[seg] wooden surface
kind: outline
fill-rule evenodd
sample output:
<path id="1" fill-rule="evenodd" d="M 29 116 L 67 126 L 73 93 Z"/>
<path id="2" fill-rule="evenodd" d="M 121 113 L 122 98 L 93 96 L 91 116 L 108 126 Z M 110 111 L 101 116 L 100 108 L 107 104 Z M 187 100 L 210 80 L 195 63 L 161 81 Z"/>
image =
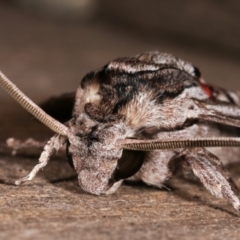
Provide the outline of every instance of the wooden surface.
<path id="1" fill-rule="evenodd" d="M 167 184 L 173 191 L 158 190 L 142 184 L 131 184 L 123 185 L 115 195 L 98 197 L 84 193 L 78 185 L 75 172 L 71 169 L 62 155 L 52 159 L 49 164 L 33 181 L 18 187 L 3 183 L 8 179 L 16 179 L 26 175 L 37 162 L 37 157 L 25 157 L 0 155 L 0 239 L 239 239 L 239 233 L 240 219 L 225 201 L 217 199 L 209 194 L 198 181 L 190 181 L 179 179 L 173 179 Z M 86 24 L 62 24 L 41 19 L 19 12 L 15 9 L 0 3 L 0 69 L 35 101 L 39 102 L 52 95 L 74 90 L 85 73 L 103 65 L 108 61 L 119 56 L 130 55 L 149 50 L 158 49 L 165 52 L 170 52 L 192 62 L 199 66 L 207 80 L 213 83 L 234 89 L 240 89 L 239 81 L 240 73 L 240 59 L 235 58 L 228 58 L 220 52 L 217 56 L 210 52 L 201 52 L 195 49 L 178 46 L 174 41 L 165 42 L 158 39 L 146 41 L 120 30 L 108 23 L 98 21 Z M 52 133 L 33 119 L 4 93 L 0 90 L 0 136 L 1 140 L 11 137 L 45 139 Z M 230 168 L 235 180 L 239 186 L 240 167 L 236 164 Z"/>
<path id="2" fill-rule="evenodd" d="M 211 196 L 200 184 L 177 179 L 172 180 L 169 184 L 171 191 L 158 190 L 141 184 L 123 185 L 115 195 L 97 197 L 85 193 L 79 188 L 74 171 L 69 166 L 66 161 L 59 159 L 51 159 L 49 164 L 44 170 L 34 181 L 18 187 L 4 184 L 0 184 L 0 204 L 1 210 L 0 239 L 7 239 L 120 239 L 235 239 L 239 239 L 239 229 L 240 219 L 226 203 Z M 1 179 L 14 179 L 26 175 L 37 162 L 37 158 L 0 157 L 0 169 Z"/>

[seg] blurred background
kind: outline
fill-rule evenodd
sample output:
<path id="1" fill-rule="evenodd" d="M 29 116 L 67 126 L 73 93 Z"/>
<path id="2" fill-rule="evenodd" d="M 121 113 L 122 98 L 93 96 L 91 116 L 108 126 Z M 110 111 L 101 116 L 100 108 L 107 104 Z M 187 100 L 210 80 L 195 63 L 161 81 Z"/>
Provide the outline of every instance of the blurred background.
<path id="1" fill-rule="evenodd" d="M 128 56 L 151 50 L 171 53 L 194 64 L 199 67 L 204 77 L 208 82 L 231 89 L 240 89 L 240 2 L 236 0 L 229 1 L 225 0 L 194 0 L 174 1 L 152 0 L 146 1 L 140 0 L 122 1 L 98 0 L 0 0 L 0 69 L 32 99 L 38 103 L 53 95 L 75 91 L 82 77 L 91 70 L 101 67 L 109 61 L 120 56 Z M 18 128 L 29 128 L 24 121 L 30 117 L 2 91 L 0 91 L 1 111 L 1 119 L 2 129 L 7 128 L 7 135 L 14 135 Z M 16 115 L 19 123 L 15 125 L 10 121 L 16 121 Z M 6 124 L 5 118 L 9 119 Z M 6 137 L 3 132 L 2 138 Z"/>

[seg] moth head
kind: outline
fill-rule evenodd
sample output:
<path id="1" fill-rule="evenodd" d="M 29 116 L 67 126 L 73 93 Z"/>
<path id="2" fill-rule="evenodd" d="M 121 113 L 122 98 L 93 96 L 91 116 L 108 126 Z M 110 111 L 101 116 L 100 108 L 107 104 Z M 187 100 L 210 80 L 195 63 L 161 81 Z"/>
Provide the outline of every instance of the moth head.
<path id="1" fill-rule="evenodd" d="M 107 123 L 100 123 L 91 119 L 84 112 L 78 116 L 73 118 L 68 125 L 70 131 L 74 134 L 74 138 L 68 138 L 66 151 L 66 155 L 68 160 L 78 173 L 78 181 L 82 189 L 93 194 L 106 194 L 114 188 L 118 182 L 135 174 L 140 168 L 143 162 L 144 152 L 123 151 L 122 147 L 118 143 L 127 137 L 129 133 L 128 129 L 123 122 Z"/>
<path id="2" fill-rule="evenodd" d="M 40 121 L 56 133 L 62 136 L 62 137 L 67 143 L 67 156 L 72 159 L 73 165 L 77 172 L 80 186 L 86 191 L 95 194 L 107 193 L 112 190 L 110 188 L 116 186 L 121 179 L 129 177 L 139 170 L 143 161 L 142 153 L 135 154 L 130 151 L 123 152 L 123 148 L 119 142 L 123 140 L 128 134 L 127 129 L 123 122 L 107 124 L 102 124 L 93 120 L 83 113 L 71 120 L 68 125 L 64 125 L 53 118 L 46 113 L 34 103 L 13 84 L 5 75 L 0 72 L 0 86 L 7 92 L 24 108 Z M 62 145 L 59 141 L 56 145 Z"/>

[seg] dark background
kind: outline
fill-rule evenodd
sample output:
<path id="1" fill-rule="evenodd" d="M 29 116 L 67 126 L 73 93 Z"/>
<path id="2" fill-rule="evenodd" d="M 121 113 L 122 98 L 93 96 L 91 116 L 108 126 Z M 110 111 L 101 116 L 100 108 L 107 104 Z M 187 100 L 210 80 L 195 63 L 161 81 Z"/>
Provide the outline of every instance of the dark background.
<path id="1" fill-rule="evenodd" d="M 135 0 L 130 1 L 124 0 L 118 2 L 107 0 L 96 1 L 90 0 L 67 1 L 63 0 L 55 1 L 29 0 L 9 1 L 0 2 L 0 62 L 1 70 L 15 82 L 31 97 L 38 101 L 55 94 L 74 90 L 83 76 L 90 70 L 100 67 L 110 60 L 122 56 L 127 56 L 150 50 L 157 50 L 170 53 L 192 62 L 200 68 L 206 80 L 212 83 L 233 89 L 240 87 L 238 81 L 240 74 L 239 64 L 240 60 L 240 3 L 236 1 L 192 1 L 188 0 L 182 1 L 167 1 L 151 0 L 147 1 Z M 78 6 L 77 2 L 85 2 L 82 7 Z M 65 8 L 60 3 L 65 2 Z M 55 6 L 54 2 L 60 2 Z"/>
<path id="2" fill-rule="evenodd" d="M 209 82 L 233 90 L 240 89 L 240 2 L 236 0 L 201 0 L 170 1 L 158 0 L 123 0 L 119 1 L 103 0 L 61 0 L 57 1 L 39 0 L 0 1 L 0 69 L 35 102 L 39 103 L 51 96 L 74 91 L 85 74 L 91 70 L 101 67 L 109 61 L 120 56 L 128 56 L 151 50 L 171 53 L 193 63 L 201 69 L 204 78 Z M 202 186 L 196 183 L 180 182 L 171 182 L 172 192 L 161 191 L 144 186 L 123 186 L 115 195 L 106 197 L 96 197 L 83 193 L 77 185 L 76 180 L 65 180 L 75 175 L 66 162 L 57 159 L 52 161 L 34 181 L 18 188 L 0 183 L 0 238 L 9 239 L 57 239 L 75 239 L 82 236 L 86 239 L 173 239 L 181 237 L 188 239 L 237 239 L 239 235 L 239 219 L 225 201 L 217 200 L 204 190 Z M 29 115 L 4 92 L 0 90 L 0 140 L 10 137 L 26 138 L 30 136 L 39 139 L 44 139 L 52 133 Z M 37 161 L 37 157 L 30 159 L 5 156 L 0 159 L 0 174 L 3 179 L 9 178 L 14 179 L 27 174 Z"/>

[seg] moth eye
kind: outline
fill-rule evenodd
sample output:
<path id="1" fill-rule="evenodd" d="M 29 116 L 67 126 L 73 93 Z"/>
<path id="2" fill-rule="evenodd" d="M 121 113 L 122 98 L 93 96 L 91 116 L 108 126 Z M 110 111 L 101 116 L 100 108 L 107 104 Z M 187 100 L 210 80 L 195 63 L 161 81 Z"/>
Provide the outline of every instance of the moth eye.
<path id="1" fill-rule="evenodd" d="M 199 69 L 197 67 L 193 66 L 194 67 L 194 71 L 195 77 L 200 78 L 201 77 L 201 73 Z"/>
<path id="2" fill-rule="evenodd" d="M 117 166 L 113 174 L 112 179 L 115 181 L 119 181 L 119 180 L 128 178 L 132 176 L 139 171 L 144 161 L 145 153 L 141 151 L 136 151 L 124 150 L 122 156 L 118 161 L 118 162 Z"/>

